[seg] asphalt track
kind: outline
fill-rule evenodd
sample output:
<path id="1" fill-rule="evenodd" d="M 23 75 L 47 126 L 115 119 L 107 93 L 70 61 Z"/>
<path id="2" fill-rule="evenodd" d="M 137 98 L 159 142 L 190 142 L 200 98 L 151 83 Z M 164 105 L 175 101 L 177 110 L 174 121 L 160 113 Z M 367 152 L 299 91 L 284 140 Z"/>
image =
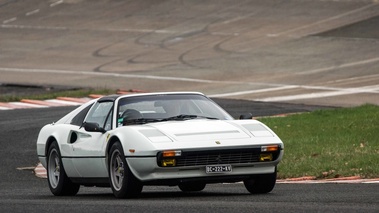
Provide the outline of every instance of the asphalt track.
<path id="1" fill-rule="evenodd" d="M 0 212 L 90 212 L 377 212 L 379 208 L 379 183 L 368 183 L 338 184 L 332 183 L 322 184 L 318 183 L 308 184 L 292 184 L 278 183 L 272 193 L 265 195 L 250 195 L 243 186 L 243 184 L 220 184 L 208 185 L 205 190 L 199 193 L 183 193 L 176 187 L 145 187 L 140 198 L 131 200 L 119 200 L 114 198 L 110 188 L 90 188 L 82 187 L 78 195 L 74 197 L 55 197 L 50 193 L 46 179 L 37 178 L 33 173 L 33 169 L 38 162 L 35 142 L 39 129 L 47 123 L 51 123 L 73 109 L 75 107 L 56 107 L 52 108 L 0 110 L 0 147 L 0 160 L 1 164 L 0 175 Z"/>
<path id="2" fill-rule="evenodd" d="M 331 106 L 354 106 L 368 103 L 379 104 L 379 8 L 378 0 L 242 0 L 237 2 L 233 0 L 202 1 L 154 0 L 127 1 L 107 0 L 30 0 L 26 1 L 0 0 L 0 83 L 127 89 L 138 89 L 150 91 L 169 91 L 196 90 L 215 97 L 272 102 L 298 103 Z"/>

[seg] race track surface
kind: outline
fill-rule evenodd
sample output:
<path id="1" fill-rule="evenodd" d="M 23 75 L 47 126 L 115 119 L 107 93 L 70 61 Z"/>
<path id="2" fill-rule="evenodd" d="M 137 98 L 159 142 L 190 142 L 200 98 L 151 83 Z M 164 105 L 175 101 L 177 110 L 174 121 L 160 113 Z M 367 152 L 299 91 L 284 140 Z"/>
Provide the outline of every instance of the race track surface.
<path id="1" fill-rule="evenodd" d="M 213 97 L 273 102 L 298 103 L 331 106 L 354 106 L 366 103 L 379 104 L 379 2 L 375 0 L 249 0 L 186 1 L 170 0 L 161 1 L 151 0 L 129 1 L 105 0 L 30 0 L 26 1 L 2 0 L 0 4 L 0 83 L 5 83 L 124 89 L 138 89 L 150 91 L 166 91 L 193 90 L 202 92 Z"/>

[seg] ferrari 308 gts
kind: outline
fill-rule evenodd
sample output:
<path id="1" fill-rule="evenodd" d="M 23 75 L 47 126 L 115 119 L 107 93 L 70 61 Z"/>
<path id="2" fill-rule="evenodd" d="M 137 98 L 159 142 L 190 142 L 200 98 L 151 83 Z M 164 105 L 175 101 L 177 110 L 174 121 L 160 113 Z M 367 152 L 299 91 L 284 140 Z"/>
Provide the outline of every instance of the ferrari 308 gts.
<path id="1" fill-rule="evenodd" d="M 71 112 L 56 122 L 45 126 L 40 131 L 37 141 L 37 153 L 40 161 L 47 170 L 49 188 L 54 195 L 74 195 L 78 193 L 80 186 L 98 186 L 111 187 L 116 198 L 128 198 L 137 197 L 141 192 L 144 185 L 155 185 L 178 186 L 183 192 L 200 191 L 205 188 L 206 184 L 242 182 L 248 191 L 253 194 L 271 192 L 275 185 L 277 174 L 277 166 L 283 155 L 284 145 L 277 135 L 265 125 L 249 116 L 243 116 L 237 121 L 214 102 L 203 94 L 195 92 L 167 92 L 165 93 L 148 93 L 107 96 L 89 101 Z"/>

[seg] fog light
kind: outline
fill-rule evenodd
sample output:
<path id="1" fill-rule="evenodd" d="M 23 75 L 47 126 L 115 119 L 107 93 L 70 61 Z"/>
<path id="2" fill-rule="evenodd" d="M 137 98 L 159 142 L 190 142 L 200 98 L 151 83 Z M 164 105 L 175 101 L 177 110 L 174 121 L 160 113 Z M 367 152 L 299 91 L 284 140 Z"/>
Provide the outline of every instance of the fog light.
<path id="1" fill-rule="evenodd" d="M 162 162 L 162 166 L 165 167 L 169 167 L 176 166 L 176 159 L 163 159 Z"/>
<path id="2" fill-rule="evenodd" d="M 259 161 L 272 161 L 273 159 L 273 157 L 271 153 L 263 153 L 265 154 L 260 154 Z"/>

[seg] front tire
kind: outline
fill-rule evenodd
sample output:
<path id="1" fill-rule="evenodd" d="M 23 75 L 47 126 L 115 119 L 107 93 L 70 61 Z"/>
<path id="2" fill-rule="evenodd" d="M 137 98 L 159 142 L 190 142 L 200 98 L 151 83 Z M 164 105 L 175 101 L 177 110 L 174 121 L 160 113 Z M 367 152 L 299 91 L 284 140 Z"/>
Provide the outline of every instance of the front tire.
<path id="1" fill-rule="evenodd" d="M 53 142 L 49 147 L 48 151 L 47 168 L 47 174 L 49 187 L 52 193 L 57 196 L 71 196 L 76 195 L 79 190 L 80 186 L 80 185 L 72 183 L 70 179 L 67 176 L 64 168 L 62 163 L 60 151 L 57 143 Z"/>
<path id="2" fill-rule="evenodd" d="M 124 153 L 120 142 L 116 142 L 111 148 L 109 154 L 110 158 L 108 163 L 110 184 L 113 192 L 114 196 L 118 198 L 132 198 L 136 197 L 141 193 L 143 186 L 139 180 L 134 176 L 129 167 L 126 161 Z"/>
<path id="3" fill-rule="evenodd" d="M 275 168 L 275 172 L 271 174 L 266 174 L 258 175 L 254 177 L 244 181 L 245 188 L 252 194 L 261 194 L 268 193 L 272 191 L 276 183 L 277 173 L 276 169 Z"/>

